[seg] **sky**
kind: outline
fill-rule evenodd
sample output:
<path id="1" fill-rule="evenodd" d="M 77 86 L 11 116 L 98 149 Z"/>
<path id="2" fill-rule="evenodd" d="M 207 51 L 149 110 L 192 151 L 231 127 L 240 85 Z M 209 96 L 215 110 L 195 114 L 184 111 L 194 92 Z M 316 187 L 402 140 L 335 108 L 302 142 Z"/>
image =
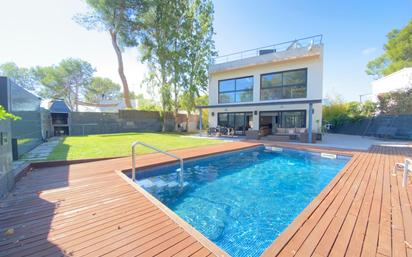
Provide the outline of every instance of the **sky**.
<path id="1" fill-rule="evenodd" d="M 324 0 L 305 1 L 301 0 L 280 1 L 258 0 L 214 0 L 215 18 L 214 25 L 216 50 L 222 55 L 318 34 L 323 34 L 324 50 L 324 97 L 339 95 L 346 100 L 359 100 L 359 95 L 371 93 L 370 83 L 372 78 L 365 73 L 366 63 L 383 53 L 383 46 L 386 41 L 386 34 L 394 28 L 403 28 L 412 18 L 412 0 L 395 0 L 391 1 L 381 0 L 370 1 L 348 0 L 344 1 Z M 110 37 L 106 32 L 88 31 L 73 21 L 72 17 L 77 13 L 87 12 L 88 8 L 83 0 L 0 0 L 2 12 L 0 16 L 0 63 L 11 61 L 22 67 L 43 66 L 56 64 L 64 58 L 73 57 L 82 59 L 91 63 L 96 70 L 96 75 L 110 78 L 120 84 L 117 68 L 116 56 L 110 42 Z M 138 93 L 146 93 L 147 89 L 141 84 L 146 72 L 145 66 L 139 62 L 138 51 L 134 49 L 127 49 L 124 55 L 125 72 L 132 90 Z"/>

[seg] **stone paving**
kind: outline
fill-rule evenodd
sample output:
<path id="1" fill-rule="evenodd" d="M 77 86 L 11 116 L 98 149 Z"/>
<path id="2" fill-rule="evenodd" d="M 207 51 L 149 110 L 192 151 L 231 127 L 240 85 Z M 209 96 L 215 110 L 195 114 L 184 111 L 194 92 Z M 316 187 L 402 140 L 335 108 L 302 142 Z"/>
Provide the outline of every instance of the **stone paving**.
<path id="1" fill-rule="evenodd" d="M 46 160 L 50 153 L 51 153 L 55 146 L 57 146 L 62 139 L 61 137 L 53 137 L 47 140 L 47 142 L 43 143 L 24 155 L 21 159 L 22 160 L 31 161 L 35 161 Z"/>
<path id="2" fill-rule="evenodd" d="M 19 160 L 15 161 L 13 161 L 13 169 L 15 169 L 23 165 L 28 162 L 42 161 L 47 159 L 49 155 L 53 150 L 55 146 L 57 146 L 62 139 L 61 137 L 53 137 L 48 139 L 48 141 L 41 144 L 22 156 Z"/>

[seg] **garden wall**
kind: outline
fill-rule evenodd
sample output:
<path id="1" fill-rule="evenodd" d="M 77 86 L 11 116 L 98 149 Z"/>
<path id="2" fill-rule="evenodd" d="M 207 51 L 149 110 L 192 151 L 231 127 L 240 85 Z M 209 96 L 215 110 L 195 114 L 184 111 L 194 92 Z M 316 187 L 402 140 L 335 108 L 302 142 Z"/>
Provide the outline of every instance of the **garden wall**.
<path id="1" fill-rule="evenodd" d="M 371 118 L 367 118 L 352 122 L 348 121 L 340 126 L 333 128 L 331 132 L 336 133 L 356 135 L 369 136 L 388 138 L 412 140 L 412 114 L 410 115 L 381 115 Z"/>
<path id="2" fill-rule="evenodd" d="M 163 121 L 160 116 L 159 112 L 149 111 L 127 110 L 121 110 L 117 113 L 106 113 L 84 112 L 70 112 L 70 135 L 79 135 L 102 134 L 114 133 L 137 132 L 158 132 L 162 130 L 162 123 Z M 168 131 L 173 131 L 175 126 L 174 119 L 172 114 L 167 114 L 166 127 Z"/>
<path id="3" fill-rule="evenodd" d="M 29 151 L 38 145 L 43 142 L 43 137 L 41 113 L 40 103 L 41 99 L 37 96 L 29 92 L 18 85 L 8 78 L 6 77 L 0 77 L 0 104 L 9 112 L 21 118 L 15 121 L 11 121 L 11 138 L 17 141 L 17 145 L 13 144 L 13 151 L 17 153 L 20 156 Z"/>
<path id="4" fill-rule="evenodd" d="M 14 176 L 12 172 L 12 158 L 11 135 L 11 126 L 10 121 L 6 120 L 0 120 L 0 199 L 13 187 L 14 183 Z"/>

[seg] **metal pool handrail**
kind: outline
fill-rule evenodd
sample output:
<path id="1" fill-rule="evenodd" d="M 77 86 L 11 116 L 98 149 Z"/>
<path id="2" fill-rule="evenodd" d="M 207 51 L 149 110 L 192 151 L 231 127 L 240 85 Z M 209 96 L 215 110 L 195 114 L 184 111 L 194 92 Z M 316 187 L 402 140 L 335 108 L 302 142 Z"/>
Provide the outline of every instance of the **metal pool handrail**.
<path id="1" fill-rule="evenodd" d="M 135 175 L 136 171 L 135 148 L 138 145 L 142 145 L 158 152 L 166 155 L 176 159 L 180 162 L 180 170 L 178 170 L 179 182 L 179 186 L 182 187 L 183 185 L 183 169 L 184 167 L 182 158 L 178 156 L 167 152 L 147 144 L 139 141 L 137 141 L 132 144 L 132 180 L 135 181 L 136 177 Z"/>

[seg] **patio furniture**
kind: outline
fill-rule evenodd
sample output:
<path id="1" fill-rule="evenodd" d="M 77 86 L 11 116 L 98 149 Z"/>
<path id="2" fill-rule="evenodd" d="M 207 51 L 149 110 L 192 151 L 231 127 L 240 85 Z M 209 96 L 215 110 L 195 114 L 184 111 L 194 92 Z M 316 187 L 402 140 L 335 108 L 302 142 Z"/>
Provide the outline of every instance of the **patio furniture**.
<path id="1" fill-rule="evenodd" d="M 270 128 L 266 126 L 262 127 L 259 129 L 259 132 L 260 136 L 266 136 L 270 134 Z"/>
<path id="2" fill-rule="evenodd" d="M 270 131 L 269 128 L 265 129 L 261 128 L 260 133 L 261 136 L 265 136 L 265 139 L 269 140 L 286 142 L 291 141 L 295 141 L 303 143 L 309 143 L 309 134 L 306 128 L 276 128 L 276 132 L 270 135 L 269 134 Z M 317 138 L 317 134 L 316 133 L 312 133 L 312 143 L 316 143 Z"/>
<path id="3" fill-rule="evenodd" d="M 208 136 L 229 136 L 233 137 L 234 135 L 234 130 L 233 128 L 221 127 L 210 127 L 208 130 Z"/>
<path id="4" fill-rule="evenodd" d="M 405 187 L 406 187 L 408 178 L 408 173 L 411 172 L 412 172 L 412 159 L 405 159 L 405 162 L 403 163 L 395 163 L 394 169 L 393 172 L 395 174 L 397 170 L 403 170 L 403 179 L 402 186 Z"/>
<path id="5" fill-rule="evenodd" d="M 234 129 L 232 128 L 224 127 L 220 127 L 218 128 L 220 135 L 226 136 L 230 136 L 233 137 L 234 135 Z"/>
<path id="6" fill-rule="evenodd" d="M 274 135 L 279 136 L 288 136 L 290 141 L 303 141 L 304 143 L 305 139 L 308 141 L 308 133 L 306 128 L 277 128 L 276 130 L 276 134 L 275 132 Z M 314 138 L 313 136 L 314 140 L 316 140 L 315 136 Z"/>
<path id="7" fill-rule="evenodd" d="M 298 136 L 299 142 L 304 143 L 309 143 L 309 133 L 303 133 Z M 310 143 L 316 143 L 317 137 L 316 133 L 312 133 L 312 142 Z"/>
<path id="8" fill-rule="evenodd" d="M 291 140 L 290 139 L 289 135 L 281 135 L 276 134 L 272 135 L 267 135 L 265 138 L 265 139 L 273 141 L 287 142 Z"/>
<path id="9" fill-rule="evenodd" d="M 259 140 L 260 138 L 260 131 L 258 130 L 247 130 L 245 131 L 246 139 L 256 140 Z"/>
<path id="10" fill-rule="evenodd" d="M 217 128 L 213 127 L 209 127 L 211 128 L 208 128 L 208 133 L 207 131 L 208 135 L 209 136 L 216 136 L 218 132 L 219 132 Z"/>

